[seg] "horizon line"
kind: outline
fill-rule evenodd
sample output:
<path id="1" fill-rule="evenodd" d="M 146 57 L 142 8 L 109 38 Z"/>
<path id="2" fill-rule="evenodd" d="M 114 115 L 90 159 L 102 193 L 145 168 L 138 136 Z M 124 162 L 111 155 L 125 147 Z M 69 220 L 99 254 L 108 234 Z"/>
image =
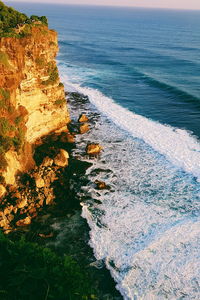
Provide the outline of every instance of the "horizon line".
<path id="1" fill-rule="evenodd" d="M 120 8 L 124 8 L 143 9 L 150 9 L 163 10 L 167 10 L 192 11 L 200 11 L 200 8 L 194 9 L 196 8 L 181 8 L 177 7 L 177 8 L 166 7 L 162 7 L 142 6 L 122 5 L 114 5 L 96 4 L 92 4 L 84 3 L 86 4 L 78 3 L 70 3 L 58 2 L 55 4 L 55 3 L 50 1 L 50 2 L 37 0 L 33 2 L 29 2 L 25 0 L 26 1 L 21 0 L 17 1 L 9 0 L 7 0 L 3 2 L 6 3 L 10 3 L 8 2 L 15 3 L 19 3 L 34 4 L 38 3 L 42 4 L 62 5 L 69 6 L 82 6 L 101 7 L 105 7 Z"/>

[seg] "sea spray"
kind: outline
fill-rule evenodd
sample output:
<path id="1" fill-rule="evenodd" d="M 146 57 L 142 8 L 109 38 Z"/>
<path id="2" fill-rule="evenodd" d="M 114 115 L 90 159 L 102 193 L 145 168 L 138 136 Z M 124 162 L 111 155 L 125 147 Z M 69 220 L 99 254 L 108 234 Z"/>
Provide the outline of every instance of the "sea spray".
<path id="1" fill-rule="evenodd" d="M 90 234 L 90 244 L 98 261 L 103 261 L 117 283 L 117 288 L 126 300 L 141 299 L 179 299 L 184 295 L 185 299 L 198 299 L 199 291 L 199 265 L 198 260 L 200 243 L 199 214 L 200 204 L 199 200 L 200 190 L 200 184 L 194 179 L 193 175 L 185 172 L 179 167 L 166 160 L 165 156 L 161 155 L 141 139 L 135 138 L 129 132 L 122 130 L 106 117 L 99 115 L 93 104 L 84 100 L 80 109 L 76 104 L 76 100 L 72 103 L 69 95 L 69 101 L 74 108 L 76 118 L 83 110 L 89 117 L 90 121 L 96 124 L 85 137 L 77 136 L 77 148 L 74 155 L 84 153 L 84 140 L 100 142 L 104 149 L 100 157 L 92 160 L 93 164 L 88 171 L 88 175 L 91 181 L 82 191 L 83 195 L 87 194 L 82 203 L 82 215 L 87 221 L 91 229 Z M 111 188 L 107 191 L 96 191 L 94 184 L 95 180 L 102 180 Z M 86 155 L 85 160 L 91 160 Z"/>

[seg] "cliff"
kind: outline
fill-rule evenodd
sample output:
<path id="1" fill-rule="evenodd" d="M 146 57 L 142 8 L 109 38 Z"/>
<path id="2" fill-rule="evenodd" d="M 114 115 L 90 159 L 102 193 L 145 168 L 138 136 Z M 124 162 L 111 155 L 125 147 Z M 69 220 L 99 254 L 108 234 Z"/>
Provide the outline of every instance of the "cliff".
<path id="1" fill-rule="evenodd" d="M 15 175 L 20 171 L 26 171 L 34 166 L 34 162 L 32 156 L 32 146 L 36 140 L 52 131 L 62 127 L 69 122 L 69 114 L 67 110 L 63 84 L 60 81 L 55 59 L 58 49 L 57 35 L 55 31 L 47 29 L 49 28 L 40 22 L 36 22 L 32 25 L 25 25 L 17 29 L 19 34 L 21 30 L 26 33 L 19 37 L 0 37 L 0 159 L 1 183 L 11 184 L 15 184 Z"/>

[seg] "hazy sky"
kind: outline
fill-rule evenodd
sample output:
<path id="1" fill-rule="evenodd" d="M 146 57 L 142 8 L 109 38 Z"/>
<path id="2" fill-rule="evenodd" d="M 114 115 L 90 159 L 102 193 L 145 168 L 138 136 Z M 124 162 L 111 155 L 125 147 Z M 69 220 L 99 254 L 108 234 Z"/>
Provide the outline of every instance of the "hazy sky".
<path id="1" fill-rule="evenodd" d="M 191 9 L 200 9 L 200 0 L 16 0 L 6 0 L 7 3 L 12 1 L 13 2 L 39 2 L 50 3 L 50 2 L 55 4 L 57 3 L 74 4 L 84 4 L 101 5 L 105 5 L 126 6 L 147 7 L 169 8 Z"/>

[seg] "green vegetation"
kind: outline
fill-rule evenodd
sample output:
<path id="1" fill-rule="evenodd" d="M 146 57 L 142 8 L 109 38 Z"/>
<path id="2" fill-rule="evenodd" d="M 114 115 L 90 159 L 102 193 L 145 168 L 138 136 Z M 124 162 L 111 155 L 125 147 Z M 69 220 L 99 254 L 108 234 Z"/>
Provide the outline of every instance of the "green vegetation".
<path id="1" fill-rule="evenodd" d="M 64 85 L 61 81 L 59 84 L 59 87 L 64 87 Z"/>
<path id="2" fill-rule="evenodd" d="M 98 299 L 93 295 L 92 281 L 86 273 L 81 268 L 78 263 L 69 256 L 59 256 L 49 249 L 39 246 L 34 243 L 27 242 L 23 239 L 16 241 L 12 241 L 0 232 L 0 251 L 1 273 L 2 274 L 0 284 L 0 299 L 5 300 L 23 300 L 27 299 L 32 300 L 38 299 L 39 300 L 51 299 L 58 300 L 79 300 L 83 299 L 87 300 L 92 299 Z"/>
<path id="3" fill-rule="evenodd" d="M 42 57 L 38 57 L 37 59 L 36 57 L 35 63 L 41 68 L 43 68 L 45 66 L 45 62 L 46 63 L 44 58 Z"/>
<path id="4" fill-rule="evenodd" d="M 59 99 L 54 102 L 55 105 L 58 106 L 65 104 L 66 102 L 65 98 L 61 98 L 63 99 Z"/>
<path id="5" fill-rule="evenodd" d="M 58 69 L 56 65 L 51 63 L 50 63 L 48 68 L 48 72 L 47 70 L 49 76 L 48 80 L 44 81 L 42 81 L 42 83 L 43 85 L 47 85 L 55 83 L 58 79 L 59 78 Z"/>
<path id="6" fill-rule="evenodd" d="M 8 55 L 6 53 L 2 51 L 0 51 L 0 63 L 7 67 L 10 67 Z"/>
<path id="7" fill-rule="evenodd" d="M 10 124 L 8 120 L 9 119 L 4 118 L 6 117 L 1 117 L 0 120 L 0 134 L 1 136 L 5 136 L 9 131 L 14 131 L 15 129 L 15 127 Z"/>
<path id="8" fill-rule="evenodd" d="M 7 165 L 5 159 L 5 153 L 12 148 L 16 150 L 16 151 L 20 151 L 24 143 L 25 137 L 25 128 L 23 125 L 24 120 L 23 116 L 16 112 L 15 111 L 14 107 L 10 104 L 10 93 L 7 89 L 0 88 L 0 110 L 3 110 L 5 115 L 4 117 L 0 117 L 0 168 L 2 169 L 6 167 Z"/>
<path id="9" fill-rule="evenodd" d="M 11 7 L 6 6 L 1 0 L 0 2 L 0 37 L 4 36 L 5 37 L 15 36 L 16 37 L 22 37 L 28 34 L 30 27 L 38 22 L 39 24 L 43 24 L 48 26 L 48 21 L 46 17 L 44 16 L 40 17 L 33 15 L 30 18 L 24 14 L 17 11 Z M 23 26 L 24 25 L 27 24 L 20 33 L 17 33 L 16 30 L 19 26 Z"/>
<path id="10" fill-rule="evenodd" d="M 14 122 L 16 122 L 14 123 L 18 126 L 22 123 L 24 119 L 22 115 L 18 116 L 17 116 Z"/>

